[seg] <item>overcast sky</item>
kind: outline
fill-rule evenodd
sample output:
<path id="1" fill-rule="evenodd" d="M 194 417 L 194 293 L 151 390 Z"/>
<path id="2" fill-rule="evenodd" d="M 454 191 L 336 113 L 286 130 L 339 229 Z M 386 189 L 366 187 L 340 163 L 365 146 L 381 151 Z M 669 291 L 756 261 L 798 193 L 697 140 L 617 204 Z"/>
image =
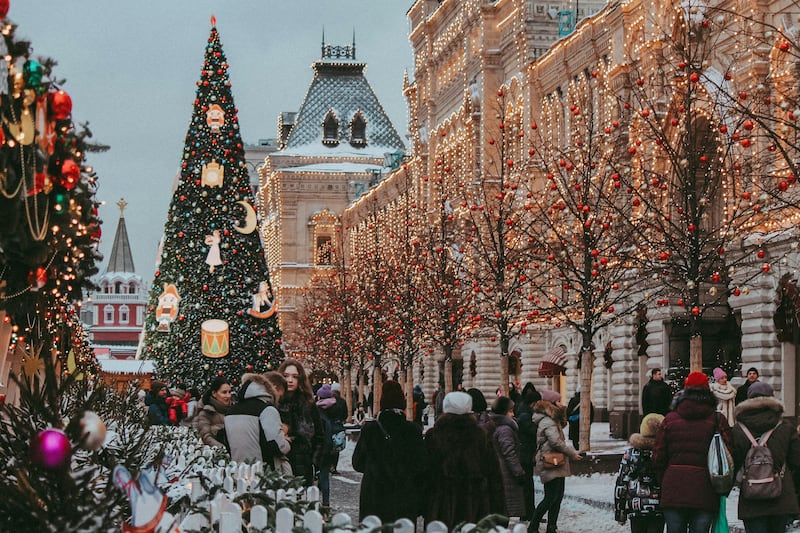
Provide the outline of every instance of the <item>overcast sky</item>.
<path id="1" fill-rule="evenodd" d="M 413 0 L 146 0 L 131 2 L 100 0 L 12 0 L 7 18 L 18 24 L 17 37 L 31 40 L 35 56 L 48 56 L 58 61 L 54 77 L 67 80 L 63 87 L 73 98 L 73 121 L 89 122 L 96 141 L 112 146 L 105 154 L 90 154 L 87 163 L 94 166 L 99 177 L 98 199 L 107 203 L 99 211 L 104 222 L 101 250 L 107 258 L 118 222 L 117 200 L 124 196 L 128 204 L 125 214 L 137 272 L 152 282 L 156 252 L 171 197 L 171 186 L 177 173 L 210 27 L 209 17 L 214 13 L 227 60 L 244 143 L 255 144 L 261 138 L 275 138 L 278 112 L 298 110 L 312 78 L 311 63 L 319 58 L 323 26 L 327 44 L 349 45 L 355 29 L 358 59 L 367 63 L 366 76 L 402 138 L 407 132 L 407 109 L 401 91 L 404 70 L 413 78 L 413 59 L 408 39 L 408 22 L 405 15 Z"/>

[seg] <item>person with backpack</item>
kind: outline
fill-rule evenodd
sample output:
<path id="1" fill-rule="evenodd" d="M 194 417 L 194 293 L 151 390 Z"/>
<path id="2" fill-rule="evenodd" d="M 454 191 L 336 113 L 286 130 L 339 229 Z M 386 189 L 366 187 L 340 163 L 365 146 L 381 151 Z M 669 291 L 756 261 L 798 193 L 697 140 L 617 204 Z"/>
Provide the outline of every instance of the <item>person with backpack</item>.
<path id="1" fill-rule="evenodd" d="M 339 450 L 339 446 L 344 444 L 344 427 L 338 416 L 336 408 L 336 400 L 330 385 L 326 383 L 318 389 L 316 405 L 324 430 L 323 444 L 314 462 L 318 469 L 319 487 L 321 494 L 323 507 L 330 508 L 330 475 L 335 455 Z"/>
<path id="2" fill-rule="evenodd" d="M 800 437 L 796 429 L 783 419 L 784 407 L 773 395 L 772 387 L 767 382 L 755 381 L 749 387 L 746 400 L 735 407 L 736 424 L 732 430 L 732 453 L 736 470 L 743 469 L 738 506 L 738 516 L 743 522 L 747 533 L 762 533 L 783 532 L 788 518 L 800 512 L 791 471 L 800 468 Z"/>
<path id="3" fill-rule="evenodd" d="M 630 447 L 624 452 L 615 485 L 614 500 L 615 519 L 622 526 L 629 518 L 631 533 L 662 533 L 664 528 L 664 517 L 660 505 L 661 489 L 657 479 L 652 455 L 657 431 L 664 418 L 662 414 L 652 413 L 644 417 L 640 426 L 640 432 L 632 434 L 629 439 Z"/>
<path id="4" fill-rule="evenodd" d="M 662 488 L 661 504 L 668 533 L 708 533 L 719 513 L 720 496 L 713 487 L 708 467 L 708 453 L 713 436 L 718 430 L 726 445 L 730 446 L 730 430 L 725 416 L 717 412 L 717 399 L 710 390 L 708 377 L 704 373 L 695 371 L 690 373 L 685 380 L 685 387 L 674 399 L 673 410 L 668 413 L 657 432 L 653 455 L 657 476 Z"/>
<path id="5" fill-rule="evenodd" d="M 405 413 L 406 402 L 401 385 L 397 381 L 389 380 L 382 384 L 379 412 L 375 419 L 364 422 L 352 458 L 352 465 L 355 470 L 363 473 L 359 499 L 359 521 L 370 515 L 378 516 L 384 524 L 393 522 L 405 517 L 415 523 L 424 502 L 423 476 L 427 469 L 426 451 L 420 429 L 412 422 L 406 420 Z"/>

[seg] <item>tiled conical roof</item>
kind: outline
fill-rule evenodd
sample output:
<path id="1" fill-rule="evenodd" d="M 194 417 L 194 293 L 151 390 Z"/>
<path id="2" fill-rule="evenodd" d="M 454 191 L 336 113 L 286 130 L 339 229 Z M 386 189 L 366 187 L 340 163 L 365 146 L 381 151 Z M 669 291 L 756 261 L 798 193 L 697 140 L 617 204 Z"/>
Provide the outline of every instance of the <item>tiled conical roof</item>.
<path id="1" fill-rule="evenodd" d="M 348 155 L 371 157 L 382 157 L 384 153 L 404 150 L 404 144 L 365 77 L 363 71 L 366 64 L 355 60 L 355 47 L 333 47 L 323 45 L 322 60 L 313 63 L 314 77 L 299 111 L 283 152 L 287 154 Z M 338 143 L 323 142 L 323 123 L 330 112 L 338 122 Z M 350 123 L 359 112 L 366 123 L 365 142 L 352 142 Z"/>
<path id="2" fill-rule="evenodd" d="M 117 204 L 120 208 L 120 216 L 106 272 L 127 272 L 134 273 L 135 269 L 127 231 L 124 216 L 124 209 L 127 204 L 123 198 Z"/>

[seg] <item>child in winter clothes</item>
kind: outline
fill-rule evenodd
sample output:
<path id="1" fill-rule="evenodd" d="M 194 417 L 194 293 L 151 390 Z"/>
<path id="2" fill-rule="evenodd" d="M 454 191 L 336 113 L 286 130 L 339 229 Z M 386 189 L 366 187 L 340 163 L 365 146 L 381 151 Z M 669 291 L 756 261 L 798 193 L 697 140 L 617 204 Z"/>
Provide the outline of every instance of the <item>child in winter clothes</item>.
<path id="1" fill-rule="evenodd" d="M 632 533 L 661 533 L 664 528 L 664 517 L 660 507 L 661 489 L 656 477 L 652 456 L 655 436 L 664 416 L 657 413 L 651 413 L 643 418 L 639 433 L 632 434 L 629 441 L 631 446 L 624 453 L 616 482 L 614 498 L 615 518 L 622 526 L 630 518 Z"/>

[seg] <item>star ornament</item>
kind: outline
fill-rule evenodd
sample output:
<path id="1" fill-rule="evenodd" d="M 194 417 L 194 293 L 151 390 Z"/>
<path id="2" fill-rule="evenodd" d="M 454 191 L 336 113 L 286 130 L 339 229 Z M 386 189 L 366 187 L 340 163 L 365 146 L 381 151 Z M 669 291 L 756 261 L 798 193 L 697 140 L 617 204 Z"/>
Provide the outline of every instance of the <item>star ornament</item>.
<path id="1" fill-rule="evenodd" d="M 40 357 L 41 353 L 42 347 L 40 344 L 38 347 L 32 348 L 30 352 L 26 352 L 21 363 L 21 370 L 32 385 L 34 377 L 38 377 L 40 380 L 44 379 L 44 360 Z"/>

